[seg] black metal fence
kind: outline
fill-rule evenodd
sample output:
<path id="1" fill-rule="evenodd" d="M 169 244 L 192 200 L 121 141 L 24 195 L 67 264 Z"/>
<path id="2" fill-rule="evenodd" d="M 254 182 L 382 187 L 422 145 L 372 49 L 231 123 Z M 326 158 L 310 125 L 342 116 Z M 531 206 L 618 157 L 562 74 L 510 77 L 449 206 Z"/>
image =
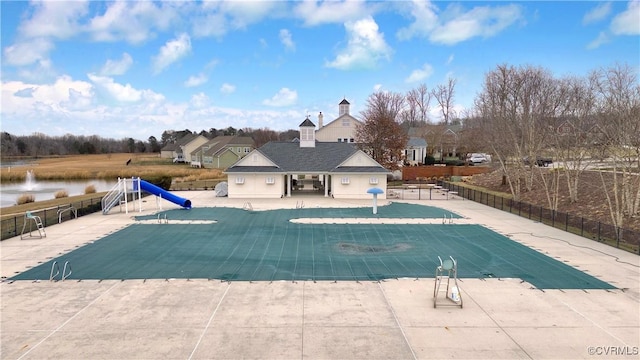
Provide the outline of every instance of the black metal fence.
<path id="1" fill-rule="evenodd" d="M 73 202 L 49 208 L 34 210 L 31 211 L 32 214 L 40 217 L 45 228 L 52 225 L 86 215 L 101 211 L 101 202 L 102 196 Z M 25 213 L 2 216 L 0 228 L 1 230 L 1 240 L 21 235 L 26 219 Z M 25 230 L 28 231 L 31 224 L 27 224 Z"/>
<path id="2" fill-rule="evenodd" d="M 443 182 L 438 185 L 451 191 L 456 191 L 458 196 L 489 206 L 540 222 L 553 227 L 622 249 L 633 253 L 640 254 L 640 232 L 623 228 L 617 228 L 612 225 L 578 216 L 552 210 L 539 206 L 494 195 L 480 190 L 470 189 L 455 183 Z"/>

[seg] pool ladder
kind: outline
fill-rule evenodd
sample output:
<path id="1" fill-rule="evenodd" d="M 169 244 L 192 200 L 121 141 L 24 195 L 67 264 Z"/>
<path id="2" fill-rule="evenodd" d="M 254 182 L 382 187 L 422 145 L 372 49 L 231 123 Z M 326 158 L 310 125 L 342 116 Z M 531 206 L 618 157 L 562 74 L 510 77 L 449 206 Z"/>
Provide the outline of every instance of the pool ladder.
<path id="1" fill-rule="evenodd" d="M 72 271 L 71 265 L 70 264 L 68 260 L 64 263 L 62 275 L 60 280 L 63 281 L 71 275 Z M 57 261 L 54 261 L 51 268 L 50 276 L 49 281 L 54 281 L 56 276 L 60 274 L 60 270 Z M 67 269 L 69 270 L 67 274 Z"/>
<path id="2" fill-rule="evenodd" d="M 251 203 L 249 202 L 245 202 L 243 205 L 243 210 L 252 211 L 253 211 L 253 208 Z"/>
<path id="3" fill-rule="evenodd" d="M 304 205 L 304 201 L 297 201 L 296 204 L 296 209 L 300 209 L 304 208 L 305 204 Z"/>
<path id="4" fill-rule="evenodd" d="M 443 217 L 442 223 L 445 224 L 453 224 L 453 215 L 452 213 L 448 219 L 446 212 Z"/>

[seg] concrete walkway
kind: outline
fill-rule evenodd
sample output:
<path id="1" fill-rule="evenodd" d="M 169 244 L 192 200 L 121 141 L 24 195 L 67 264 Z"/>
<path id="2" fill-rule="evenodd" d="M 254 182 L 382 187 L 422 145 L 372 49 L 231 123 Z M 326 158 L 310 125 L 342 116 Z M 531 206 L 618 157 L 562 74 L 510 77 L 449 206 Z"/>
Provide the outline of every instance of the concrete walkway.
<path id="1" fill-rule="evenodd" d="M 460 198 L 449 200 L 419 200 L 407 202 L 441 207 L 464 217 L 460 222 L 477 223 L 610 283 L 620 290 L 538 290 L 519 279 L 465 279 L 460 284 L 465 307 L 433 307 L 433 279 L 402 279 L 377 282 L 227 282 L 199 280 L 60 281 L 56 282 L 4 281 L 1 285 L 0 355 L 2 359 L 298 359 L 515 359 L 535 359 L 640 358 L 640 258 L 635 255 Z M 0 242 L 1 275 L 5 279 L 129 225 L 138 212 L 120 213 L 116 211 L 106 217 L 98 213 L 46 228 L 47 238 L 30 240 L 10 239 Z M 213 191 L 179 193 L 191 200 L 194 206 L 241 206 L 247 201 L 213 197 Z M 305 197 L 305 207 L 371 206 L 370 201 L 348 201 L 317 197 Z M 251 200 L 254 210 L 295 207 L 300 198 Z M 154 198 L 147 198 L 142 215 L 156 212 Z M 162 202 L 164 209 L 175 208 L 171 203 Z"/>

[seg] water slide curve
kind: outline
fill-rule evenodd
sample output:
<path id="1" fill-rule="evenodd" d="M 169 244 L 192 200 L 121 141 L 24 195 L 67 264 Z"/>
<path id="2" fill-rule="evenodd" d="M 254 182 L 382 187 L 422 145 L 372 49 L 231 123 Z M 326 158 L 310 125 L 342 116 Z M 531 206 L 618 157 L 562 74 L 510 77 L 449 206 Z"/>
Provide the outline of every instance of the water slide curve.
<path id="1" fill-rule="evenodd" d="M 186 209 L 191 209 L 191 201 L 187 199 L 182 198 L 144 180 L 140 180 L 140 189 L 147 192 L 176 204 Z"/>

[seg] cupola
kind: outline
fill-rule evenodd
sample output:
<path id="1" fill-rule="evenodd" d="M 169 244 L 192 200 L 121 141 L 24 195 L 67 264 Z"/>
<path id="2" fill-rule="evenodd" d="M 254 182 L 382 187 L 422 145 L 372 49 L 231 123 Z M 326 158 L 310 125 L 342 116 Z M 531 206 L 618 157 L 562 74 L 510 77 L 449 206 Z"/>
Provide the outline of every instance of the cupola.
<path id="1" fill-rule="evenodd" d="M 345 114 L 349 114 L 350 112 L 350 104 L 344 97 L 343 99 L 339 104 L 339 116 L 341 116 Z"/>
<path id="2" fill-rule="evenodd" d="M 299 131 L 300 147 L 315 147 L 315 124 L 307 117 L 299 126 Z"/>

